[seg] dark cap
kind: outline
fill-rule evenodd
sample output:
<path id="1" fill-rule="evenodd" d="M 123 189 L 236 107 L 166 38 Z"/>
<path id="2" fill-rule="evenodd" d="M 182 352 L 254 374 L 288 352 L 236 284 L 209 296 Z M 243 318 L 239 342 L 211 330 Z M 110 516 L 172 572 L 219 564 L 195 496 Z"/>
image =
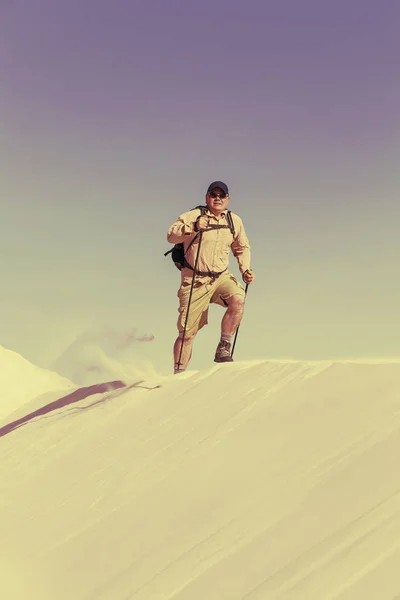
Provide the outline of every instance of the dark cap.
<path id="1" fill-rule="evenodd" d="M 218 188 L 219 188 L 224 191 L 226 195 L 229 195 L 229 193 L 227 185 L 221 181 L 213 181 L 208 188 L 207 193 L 211 192 L 213 189 Z"/>

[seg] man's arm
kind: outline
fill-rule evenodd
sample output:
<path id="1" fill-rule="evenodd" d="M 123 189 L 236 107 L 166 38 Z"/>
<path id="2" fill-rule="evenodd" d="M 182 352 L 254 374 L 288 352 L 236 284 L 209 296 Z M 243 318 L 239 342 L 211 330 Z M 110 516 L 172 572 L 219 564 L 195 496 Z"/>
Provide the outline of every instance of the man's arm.
<path id="1" fill-rule="evenodd" d="M 172 224 L 167 233 L 167 241 L 173 244 L 177 244 L 181 243 L 190 236 L 196 233 L 195 225 L 198 215 L 198 211 L 190 211 L 179 216 L 177 220 Z"/>
<path id="2" fill-rule="evenodd" d="M 235 224 L 235 238 L 231 246 L 233 254 L 237 260 L 239 268 L 241 274 L 245 273 L 245 271 L 250 270 L 251 254 L 250 244 L 245 231 L 242 220 L 236 215 Z"/>

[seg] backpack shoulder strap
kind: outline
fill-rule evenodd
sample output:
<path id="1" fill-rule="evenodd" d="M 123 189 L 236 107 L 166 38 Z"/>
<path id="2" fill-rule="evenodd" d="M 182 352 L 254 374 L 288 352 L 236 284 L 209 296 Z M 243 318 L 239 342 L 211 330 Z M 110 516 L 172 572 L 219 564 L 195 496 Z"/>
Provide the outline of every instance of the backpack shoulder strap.
<path id="1" fill-rule="evenodd" d="M 235 237 L 235 233 L 233 217 L 232 216 L 231 211 L 227 211 L 227 215 L 228 227 L 230 230 L 233 236 Z M 194 210 L 199 209 L 202 216 L 206 214 L 208 209 L 207 206 L 201 205 L 199 205 L 190 210 Z M 213 225 L 210 229 L 222 228 L 226 228 L 226 226 L 217 225 Z"/>
<path id="2" fill-rule="evenodd" d="M 199 205 L 190 210 L 194 210 L 199 209 L 201 213 L 201 217 L 202 216 L 206 213 L 207 209 L 207 206 L 201 205 Z"/>
<path id="3" fill-rule="evenodd" d="M 232 211 L 227 211 L 227 218 L 232 235 L 235 237 L 235 232 L 233 218 L 231 212 Z"/>

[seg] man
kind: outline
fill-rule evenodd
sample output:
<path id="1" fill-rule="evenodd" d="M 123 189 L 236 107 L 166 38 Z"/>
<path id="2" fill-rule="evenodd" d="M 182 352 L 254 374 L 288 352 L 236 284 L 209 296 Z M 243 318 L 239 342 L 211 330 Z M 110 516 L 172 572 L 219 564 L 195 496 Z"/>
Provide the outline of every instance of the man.
<path id="1" fill-rule="evenodd" d="M 255 276 L 250 268 L 250 247 L 241 218 L 232 212 L 232 224 L 229 221 L 227 208 L 230 200 L 228 186 L 221 181 L 215 181 L 209 185 L 205 198 L 207 209 L 205 214 L 201 216 L 198 208 L 182 214 L 168 230 L 167 239 L 172 244 L 184 243 L 185 261 L 181 273 L 181 284 L 177 295 L 179 299 L 179 315 L 177 325 L 179 334 L 174 345 L 174 374 L 180 373 L 185 370 L 191 358 L 193 342 L 198 331 L 208 323 L 208 307 L 211 302 L 226 308 L 221 325 L 221 337 L 215 353 L 215 362 L 232 362 L 231 349 L 233 336 L 239 325 L 244 311 L 245 289 L 227 270 L 229 261 L 230 249 L 237 260 L 239 269 L 246 284 L 253 282 Z M 233 223 L 234 234 L 229 228 Z M 192 293 L 188 312 L 188 305 L 192 288 Z M 194 274 L 197 259 L 197 268 Z"/>

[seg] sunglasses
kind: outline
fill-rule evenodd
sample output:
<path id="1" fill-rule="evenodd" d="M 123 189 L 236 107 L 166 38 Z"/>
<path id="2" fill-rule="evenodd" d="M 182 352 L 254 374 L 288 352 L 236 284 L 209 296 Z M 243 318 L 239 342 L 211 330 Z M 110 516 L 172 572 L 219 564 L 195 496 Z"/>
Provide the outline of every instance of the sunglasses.
<path id="1" fill-rule="evenodd" d="M 225 192 L 217 193 L 216 193 L 212 191 L 208 193 L 211 197 L 215 199 L 215 198 L 220 197 L 221 199 L 225 199 L 226 197 L 226 196 Z"/>

